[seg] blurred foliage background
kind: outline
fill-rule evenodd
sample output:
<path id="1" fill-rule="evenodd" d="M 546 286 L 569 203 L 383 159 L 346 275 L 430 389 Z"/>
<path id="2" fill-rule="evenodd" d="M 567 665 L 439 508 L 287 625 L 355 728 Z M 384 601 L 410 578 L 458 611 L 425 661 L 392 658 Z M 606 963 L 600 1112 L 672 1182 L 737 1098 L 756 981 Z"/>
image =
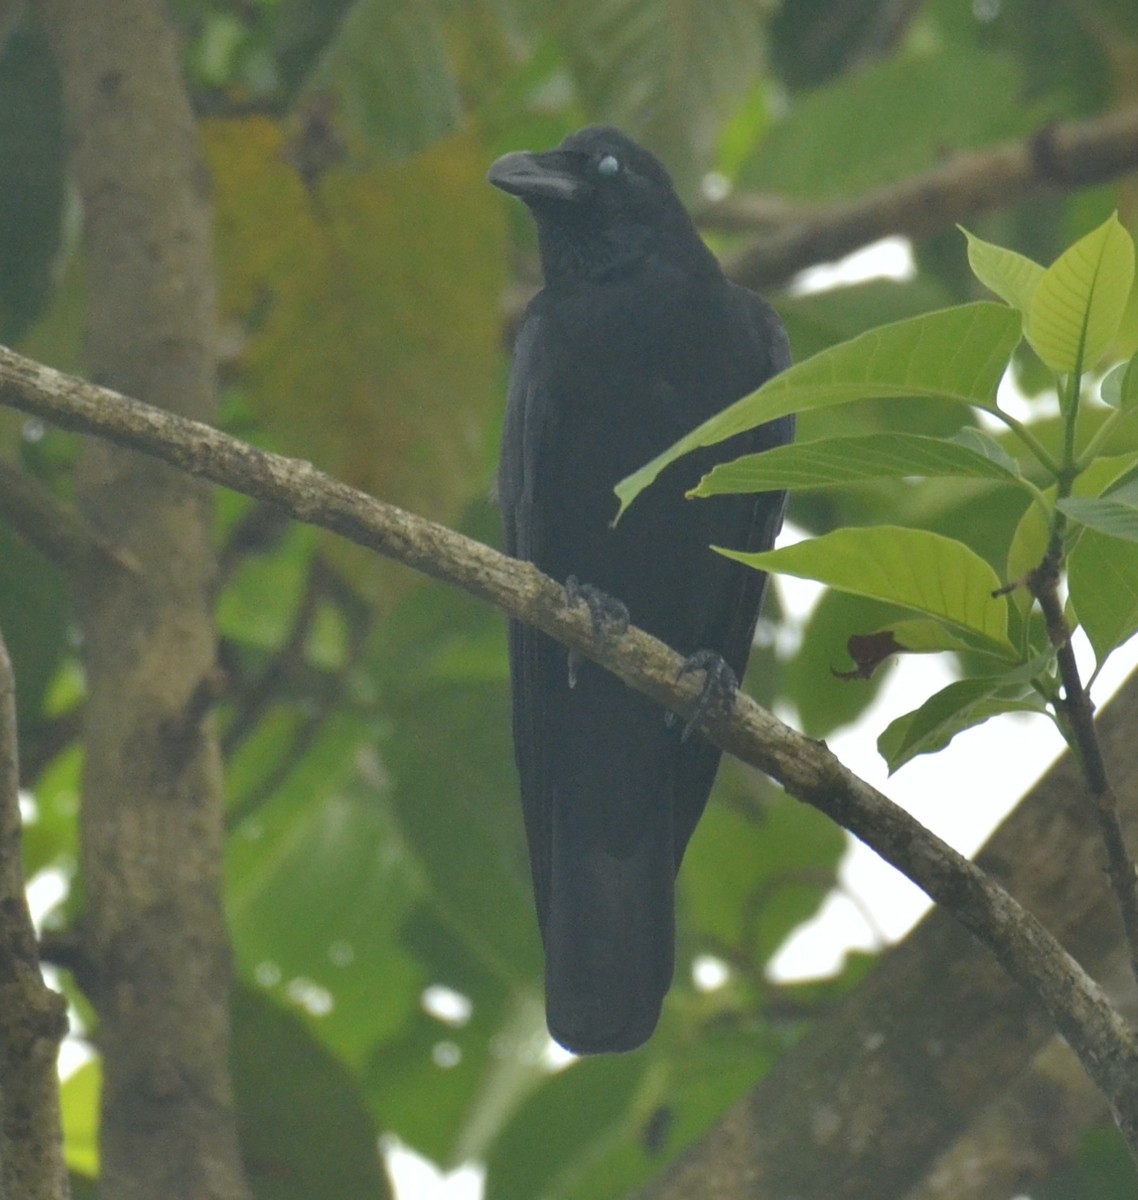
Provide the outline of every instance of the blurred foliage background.
<path id="1" fill-rule="evenodd" d="M 539 277 L 530 222 L 483 182 L 486 166 L 508 148 L 544 148 L 588 121 L 616 123 L 660 153 L 696 212 L 722 193 L 763 199 L 775 223 L 802 207 L 855 197 L 974 150 L 1138 100 L 1138 9 L 1131 0 L 721 0 L 173 0 L 215 202 L 225 429 L 258 445 L 302 457 L 378 496 L 497 543 L 492 485 L 512 319 Z M 824 986 L 777 987 L 764 977 L 765 962 L 828 893 L 844 843 L 840 832 L 739 765 L 727 762 L 681 875 L 678 977 L 657 1036 L 637 1054 L 549 1070 L 541 1011 L 541 971 L 510 749 L 504 630 L 500 614 L 231 495 L 219 495 L 217 610 L 227 690 L 220 706 L 228 764 L 227 910 L 236 955 L 235 1062 L 246 1156 L 256 1196 L 292 1200 L 386 1194 L 374 1139 L 384 1132 L 444 1165 L 483 1161 L 491 1200 L 624 1196 L 708 1127 L 866 966 L 857 960 Z M 44 38 L 28 14 L 9 29 L 0 64 L 0 340 L 60 368 L 83 371 L 79 214 L 66 182 L 58 84 Z M 64 881 L 56 925 L 77 912 L 78 717 L 85 699 L 62 574 L 0 526 L 0 622 L 15 662 L 26 784 L 35 800 L 25 837 L 29 876 L 51 871 Z M 819 738 L 855 719 L 880 683 L 839 681 L 848 636 L 887 617 L 867 601 L 826 595 L 795 639 L 776 639 L 778 596 L 769 604 L 747 687 Z M 960 235 L 948 228 L 914 247 L 916 275 L 803 295 L 788 280 L 771 291 L 799 358 L 876 324 L 975 296 Z M 1024 506 L 1011 487 L 946 482 L 920 491 L 889 483 L 797 496 L 790 519 L 809 531 L 886 519 L 989 538 L 995 567 Z M 1045 261 L 1116 208 L 1138 230 L 1135 177 L 1072 191 L 1036 192 L 970 223 L 982 235 Z M 67 498 L 75 440 L 0 411 L 0 450 Z M 79 1175 L 94 1175 L 94 1058 L 64 1085 L 70 1163 Z M 899 417 L 887 404 L 826 415 L 827 432 L 870 432 Z M 903 419 L 922 432 L 950 433 L 961 414 L 931 406 Z M 700 991 L 688 968 L 706 954 L 729 967 L 726 984 Z M 709 239 L 726 258 L 763 234 L 763 225 Z M 1046 440 L 1051 412 L 1041 399 L 1035 425 Z M 1040 384 L 1026 364 L 1020 381 L 1030 393 Z"/>

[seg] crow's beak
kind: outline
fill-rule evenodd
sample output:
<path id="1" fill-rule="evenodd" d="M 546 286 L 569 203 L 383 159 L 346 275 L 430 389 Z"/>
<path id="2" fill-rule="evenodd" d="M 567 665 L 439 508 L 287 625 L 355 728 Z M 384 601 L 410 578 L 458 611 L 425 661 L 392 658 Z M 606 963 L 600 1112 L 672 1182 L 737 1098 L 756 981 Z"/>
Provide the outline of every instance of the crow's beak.
<path id="1" fill-rule="evenodd" d="M 545 153 L 515 152 L 504 155 L 493 163 L 487 175 L 488 182 L 506 192 L 527 201 L 537 199 L 576 200 L 584 194 L 588 187 L 569 167 L 565 156 L 555 151 Z"/>

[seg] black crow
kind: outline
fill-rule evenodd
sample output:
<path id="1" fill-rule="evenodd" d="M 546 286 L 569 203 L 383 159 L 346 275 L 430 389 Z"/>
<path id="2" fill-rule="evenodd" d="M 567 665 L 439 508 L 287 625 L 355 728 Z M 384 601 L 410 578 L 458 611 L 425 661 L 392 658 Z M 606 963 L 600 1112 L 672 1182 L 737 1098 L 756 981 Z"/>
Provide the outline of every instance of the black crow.
<path id="1" fill-rule="evenodd" d="M 728 281 L 697 233 L 659 160 L 614 128 L 594 126 L 576 132 L 549 153 L 509 153 L 492 164 L 488 181 L 525 202 L 536 221 L 545 285 L 523 315 L 516 342 L 501 450 L 499 485 L 507 552 L 566 582 L 602 617 L 606 595 L 625 605 L 630 619 L 686 656 L 711 650 L 742 678 L 765 585 L 765 576 L 713 553 L 711 543 L 755 551 L 770 548 L 783 520 L 783 493 L 686 501 L 684 494 L 715 461 L 790 441 L 794 431 L 789 417 L 672 464 L 614 527 L 616 483 L 700 423 L 789 365 L 789 347 L 782 323 L 762 298 Z M 697 738 L 685 739 L 655 704 L 591 662 L 575 663 L 561 645 L 520 622 L 510 622 L 514 741 L 538 918 L 544 946 L 547 1022 L 554 1039 L 576 1054 L 632 1050 L 654 1030 L 674 972 L 674 876 L 711 788 L 721 752 Z"/>

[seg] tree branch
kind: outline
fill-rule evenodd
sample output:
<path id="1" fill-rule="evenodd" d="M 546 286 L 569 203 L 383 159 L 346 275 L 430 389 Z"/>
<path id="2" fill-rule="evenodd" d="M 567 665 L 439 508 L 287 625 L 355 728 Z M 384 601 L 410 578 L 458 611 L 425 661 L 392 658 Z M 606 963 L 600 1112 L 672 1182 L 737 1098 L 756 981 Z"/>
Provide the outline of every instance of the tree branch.
<path id="1" fill-rule="evenodd" d="M 565 603 L 564 589 L 533 568 L 438 525 L 357 492 L 306 463 L 254 449 L 206 425 L 173 416 L 0 350 L 0 402 L 77 431 L 94 434 L 161 458 L 196 475 L 285 508 L 298 519 L 327 528 L 493 604 L 600 663 L 630 685 L 686 718 L 701 692 L 696 680 L 676 678 L 682 659 L 662 643 L 635 628 L 617 640 L 596 636 L 587 613 Z M 848 770 L 824 746 L 793 731 L 741 694 L 730 714 L 714 714 L 702 728 L 708 739 L 779 781 L 789 793 L 819 809 L 854 833 L 946 907 L 991 949 L 1010 976 L 1034 994 L 1107 1098 L 1126 1140 L 1138 1158 L 1138 1048 L 1128 1028 L 1093 982 L 1052 936 L 985 873 Z"/>
<path id="2" fill-rule="evenodd" d="M 0 637 L 0 1015 L 0 1197 L 23 1200 L 64 1200 L 70 1193 L 63 1159 L 56 1063 L 59 1045 L 67 1029 L 66 1007 L 63 998 L 45 985 L 40 971 L 37 940 L 27 904 L 21 855 L 15 696 L 15 684 L 6 647 Z"/>
<path id="3" fill-rule="evenodd" d="M 863 982 L 818 1021 L 733 1108 L 638 1195 L 638 1200 L 736 1200 L 740 1195 L 825 1197 L 829 1200 L 898 1200 L 916 1186 L 1024 1073 L 1055 1032 L 1038 1004 L 1002 971 L 992 956 L 942 908 L 931 911 L 902 942 L 888 950 Z M 1086 791 L 1078 759 L 1065 752 L 1007 816 L 977 856 L 977 864 L 1018 897 L 1098 979 L 1125 981 L 1126 956 L 1114 898 L 1103 870 L 1102 849 L 1088 815 Z M 1138 758 L 1132 751 L 1138 718 L 1138 674 L 1134 675 L 1104 709 L 1098 722 L 1100 741 L 1121 795 L 1138 798 Z M 1125 807 L 1128 837 L 1138 835 L 1138 802 Z M 1014 1190 L 986 1192 L 973 1178 L 961 1195 L 1010 1195 Z"/>
<path id="4" fill-rule="evenodd" d="M 696 216 L 701 227 L 713 231 L 757 234 L 755 241 L 724 264 L 729 275 L 737 282 L 760 290 L 785 281 L 805 267 L 837 258 L 889 235 L 904 235 L 917 240 L 942 232 L 951 226 L 1041 192 L 1086 187 L 1138 170 L 1138 104 L 1088 119 L 1048 125 L 1024 140 L 1005 143 L 973 153 L 958 153 L 933 168 L 849 201 L 814 207 L 790 206 L 769 196 L 736 195 L 702 209 Z"/>
<path id="5" fill-rule="evenodd" d="M 139 571 L 138 563 L 128 554 L 115 548 L 93 530 L 74 509 L 57 498 L 32 476 L 10 463 L 0 460 L 0 516 L 12 530 L 41 552 L 49 561 L 68 574 L 90 568 L 91 562 L 98 560 L 125 570 Z"/>
<path id="6" fill-rule="evenodd" d="M 1085 1130 L 1109 1122 L 1109 1112 L 1100 1092 L 1092 1084 L 1065 1043 L 1055 1037 L 1000 1099 L 977 1114 L 969 1129 L 905 1200 L 952 1200 L 969 1195 L 1012 1197 L 1047 1184 L 1058 1171 L 1075 1165 Z"/>

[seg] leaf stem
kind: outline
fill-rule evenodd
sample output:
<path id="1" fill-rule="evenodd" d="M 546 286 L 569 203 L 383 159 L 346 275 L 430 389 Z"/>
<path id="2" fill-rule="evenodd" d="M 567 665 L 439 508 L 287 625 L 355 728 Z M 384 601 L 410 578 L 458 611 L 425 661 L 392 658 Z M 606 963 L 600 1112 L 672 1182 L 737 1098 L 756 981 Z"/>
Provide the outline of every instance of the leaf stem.
<path id="1" fill-rule="evenodd" d="M 1062 523 L 1057 524 L 1047 556 L 1030 578 L 1030 587 L 1042 610 L 1049 638 L 1056 649 L 1056 656 L 1064 695 L 1055 701 L 1056 715 L 1067 728 L 1067 740 L 1078 759 L 1093 802 L 1094 811 L 1107 856 L 1107 872 L 1118 902 L 1125 932 L 1133 976 L 1138 982 L 1138 874 L 1125 842 L 1116 794 L 1107 771 L 1094 721 L 1094 709 L 1088 690 L 1083 686 L 1059 592 L 1062 555 Z"/>
<path id="2" fill-rule="evenodd" d="M 1049 452 L 1024 424 L 997 406 L 983 409 L 1004 423 L 1021 441 L 1031 452 L 1045 469 L 1058 479 L 1063 469 Z"/>
<path id="3" fill-rule="evenodd" d="M 1062 470 L 1059 480 L 1059 497 L 1062 498 L 1070 494 L 1070 490 L 1078 470 L 1075 450 L 1077 425 L 1082 378 L 1081 367 L 1082 350 L 1080 345 L 1079 364 L 1067 379 L 1066 389 L 1067 393 L 1065 402 L 1061 405 L 1064 417 L 1064 450 Z"/>
<path id="4" fill-rule="evenodd" d="M 1075 466 L 1078 473 L 1082 473 L 1098 455 L 1101 448 L 1107 439 L 1116 432 L 1120 424 L 1138 414 L 1138 407 L 1124 410 L 1111 412 L 1096 431 L 1076 461 Z"/>

